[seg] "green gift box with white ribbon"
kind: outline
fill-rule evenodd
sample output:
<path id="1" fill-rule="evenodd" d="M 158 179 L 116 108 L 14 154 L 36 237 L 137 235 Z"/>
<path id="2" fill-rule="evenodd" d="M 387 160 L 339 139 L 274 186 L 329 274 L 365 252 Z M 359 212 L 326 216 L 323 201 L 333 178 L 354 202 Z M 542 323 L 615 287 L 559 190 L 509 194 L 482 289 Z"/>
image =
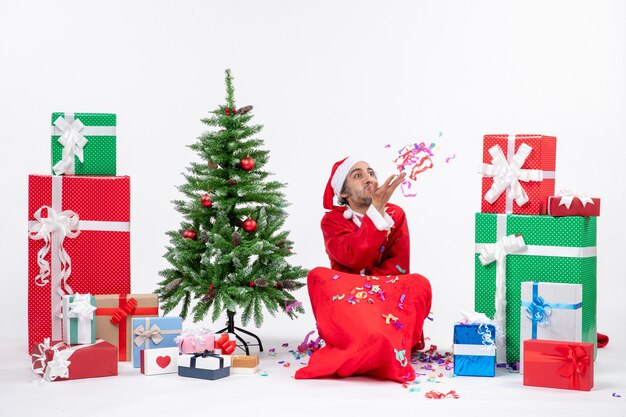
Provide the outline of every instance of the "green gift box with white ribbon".
<path id="1" fill-rule="evenodd" d="M 476 213 L 475 280 L 475 310 L 494 318 L 497 334 L 501 335 L 496 341 L 498 363 L 514 363 L 520 360 L 520 343 L 521 283 L 527 281 L 575 284 L 582 284 L 582 341 L 596 344 L 596 217 L 562 217 Z"/>
<path id="2" fill-rule="evenodd" d="M 116 114 L 100 113 L 72 113 L 54 112 L 52 116 L 51 134 L 52 138 L 52 170 L 54 175 L 93 175 L 116 176 Z"/>
<path id="3" fill-rule="evenodd" d="M 77 294 L 64 295 L 62 303 L 63 321 L 63 342 L 71 345 L 78 344 L 91 344 L 95 343 L 96 327 L 95 313 L 96 307 L 95 297 L 90 294 Z"/>

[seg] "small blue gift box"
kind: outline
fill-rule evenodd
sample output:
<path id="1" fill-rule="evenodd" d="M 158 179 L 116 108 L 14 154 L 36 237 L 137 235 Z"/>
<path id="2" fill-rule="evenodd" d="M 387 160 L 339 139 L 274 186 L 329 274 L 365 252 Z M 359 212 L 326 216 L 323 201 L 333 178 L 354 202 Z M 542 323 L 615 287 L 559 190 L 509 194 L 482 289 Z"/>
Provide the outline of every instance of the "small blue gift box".
<path id="1" fill-rule="evenodd" d="M 133 342 L 132 346 L 133 364 L 133 368 L 140 368 L 140 351 L 146 349 L 154 348 L 177 347 L 174 338 L 182 333 L 182 318 L 178 317 L 141 317 L 139 318 L 133 318 L 132 323 L 133 332 L 132 333 Z"/>
<path id="2" fill-rule="evenodd" d="M 178 376 L 212 380 L 220 379 L 230 375 L 230 360 L 218 354 L 212 353 L 206 350 L 202 353 L 184 354 L 179 356 L 178 363 Z"/>
<path id="3" fill-rule="evenodd" d="M 455 324 L 454 329 L 453 345 L 454 361 L 454 373 L 458 376 L 495 376 L 495 367 L 496 363 L 495 350 L 495 326 L 491 324 L 481 323 L 470 323 L 466 324 Z"/>

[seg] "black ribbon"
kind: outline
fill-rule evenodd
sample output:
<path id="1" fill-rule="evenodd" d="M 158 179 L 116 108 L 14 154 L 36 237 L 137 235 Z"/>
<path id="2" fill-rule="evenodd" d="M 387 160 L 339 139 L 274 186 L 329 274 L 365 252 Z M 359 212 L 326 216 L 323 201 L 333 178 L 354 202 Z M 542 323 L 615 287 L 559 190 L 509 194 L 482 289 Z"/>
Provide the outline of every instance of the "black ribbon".
<path id="1" fill-rule="evenodd" d="M 196 368 L 196 358 L 202 358 L 213 357 L 218 359 L 220 364 L 218 368 L 223 368 L 224 366 L 224 361 L 223 357 L 208 350 L 204 350 L 204 352 L 200 352 L 194 353 L 192 357 L 190 359 L 190 367 L 192 368 Z"/>

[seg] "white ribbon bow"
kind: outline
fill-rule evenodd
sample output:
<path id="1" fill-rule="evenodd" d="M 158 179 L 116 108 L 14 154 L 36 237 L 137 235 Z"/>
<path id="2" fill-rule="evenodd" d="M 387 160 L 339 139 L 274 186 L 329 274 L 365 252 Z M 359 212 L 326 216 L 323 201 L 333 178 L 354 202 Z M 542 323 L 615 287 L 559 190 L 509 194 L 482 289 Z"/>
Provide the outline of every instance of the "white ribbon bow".
<path id="1" fill-rule="evenodd" d="M 62 117 L 58 117 L 54 123 L 63 133 L 57 141 L 63 146 L 62 159 L 52 167 L 56 175 L 71 174 L 75 174 L 75 157 L 77 157 L 81 163 L 84 162 L 83 149 L 88 141 L 81 133 L 85 126 L 79 119 L 75 119 L 71 124 Z"/>
<path id="2" fill-rule="evenodd" d="M 74 296 L 73 301 L 69 305 L 69 312 L 67 313 L 69 318 L 77 318 L 80 322 L 93 321 L 93 314 L 96 309 L 96 307 L 91 304 L 91 294 L 86 294 L 82 295 L 77 292 Z"/>
<path id="3" fill-rule="evenodd" d="M 79 223 L 79 216 L 74 212 L 70 210 L 63 211 L 58 215 L 54 209 L 47 206 L 42 206 L 33 215 L 36 221 L 29 229 L 29 237 L 34 240 L 44 240 L 44 246 L 39 250 L 37 258 L 38 264 L 40 268 L 39 274 L 35 277 L 35 281 L 38 286 L 46 286 L 49 282 L 50 272 L 50 266 L 48 262 L 45 258 L 51 247 L 51 235 L 56 232 L 58 236 L 58 255 L 61 265 L 61 282 L 70 295 L 72 292 L 71 288 L 65 284 L 71 274 L 71 259 L 65 250 L 63 244 L 65 237 L 74 238 L 80 234 Z M 47 208 L 47 217 L 42 217 L 42 210 Z M 59 287 L 58 292 L 63 296 L 63 290 Z"/>
<path id="4" fill-rule="evenodd" d="M 508 188 L 512 199 L 520 206 L 524 205 L 530 199 L 519 182 L 539 181 L 543 181 L 543 171 L 535 169 L 520 169 L 531 152 L 533 147 L 523 142 L 509 164 L 502 150 L 497 144 L 488 150 L 492 158 L 492 165 L 482 163 L 478 171 L 482 175 L 495 178 L 493 184 L 490 190 L 484 196 L 485 200 L 492 205 L 504 191 Z"/>
<path id="5" fill-rule="evenodd" d="M 134 339 L 134 343 L 139 347 L 148 339 L 151 339 L 154 344 L 158 345 L 163 339 L 160 328 L 155 324 L 151 324 L 153 325 L 147 331 L 143 325 L 136 328 L 134 332 L 136 336 Z"/>
<path id="6" fill-rule="evenodd" d="M 69 378 L 69 366 L 71 363 L 68 359 L 73 353 L 72 349 L 68 348 L 63 350 L 54 349 L 54 352 L 52 360 L 48 362 L 46 368 L 44 377 L 46 380 L 53 381 L 57 378 Z"/>
<path id="7" fill-rule="evenodd" d="M 498 359 L 498 363 L 502 363 L 506 361 L 506 341 L 505 337 L 506 331 L 506 255 L 526 250 L 526 245 L 522 236 L 509 235 L 501 238 L 494 244 L 488 245 L 480 251 L 479 260 L 483 266 L 495 261 L 496 263 L 496 279 L 495 312 L 494 319 L 496 330 L 496 342 Z"/>
<path id="8" fill-rule="evenodd" d="M 584 208 L 587 203 L 595 204 L 592 198 L 587 196 L 586 193 L 579 193 L 575 191 L 571 190 L 561 190 L 558 195 L 562 197 L 558 206 L 565 205 L 568 210 L 569 209 L 574 199 L 578 198 L 581 202 Z"/>
<path id="9" fill-rule="evenodd" d="M 58 378 L 69 378 L 69 366 L 71 363 L 68 359 L 75 351 L 68 345 L 62 342 L 58 343 L 54 346 L 50 347 L 50 338 L 45 338 L 43 343 L 38 344 L 39 354 L 33 354 L 34 362 L 33 360 L 32 368 L 34 373 L 42 376 L 42 382 L 45 381 L 51 382 Z M 46 362 L 46 352 L 49 350 L 53 350 L 53 355 L 52 360 Z M 63 346 L 67 346 L 67 348 L 62 350 L 58 349 Z M 38 368 L 35 368 L 38 364 L 42 366 Z"/>

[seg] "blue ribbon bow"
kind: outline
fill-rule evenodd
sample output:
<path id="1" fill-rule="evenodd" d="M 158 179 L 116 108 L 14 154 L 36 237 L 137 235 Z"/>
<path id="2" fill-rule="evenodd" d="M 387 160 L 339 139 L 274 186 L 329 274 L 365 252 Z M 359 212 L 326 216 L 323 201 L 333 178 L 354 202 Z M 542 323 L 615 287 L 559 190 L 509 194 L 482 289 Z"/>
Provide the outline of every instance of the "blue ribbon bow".
<path id="1" fill-rule="evenodd" d="M 532 301 L 522 301 L 522 307 L 526 307 L 526 318 L 532 321 L 532 332 L 531 339 L 537 339 L 537 325 L 541 324 L 548 325 L 548 318 L 551 314 L 553 309 L 562 309 L 575 310 L 582 307 L 582 302 L 574 304 L 560 303 L 546 303 L 542 296 L 538 296 L 538 282 L 533 282 L 532 293 Z"/>

